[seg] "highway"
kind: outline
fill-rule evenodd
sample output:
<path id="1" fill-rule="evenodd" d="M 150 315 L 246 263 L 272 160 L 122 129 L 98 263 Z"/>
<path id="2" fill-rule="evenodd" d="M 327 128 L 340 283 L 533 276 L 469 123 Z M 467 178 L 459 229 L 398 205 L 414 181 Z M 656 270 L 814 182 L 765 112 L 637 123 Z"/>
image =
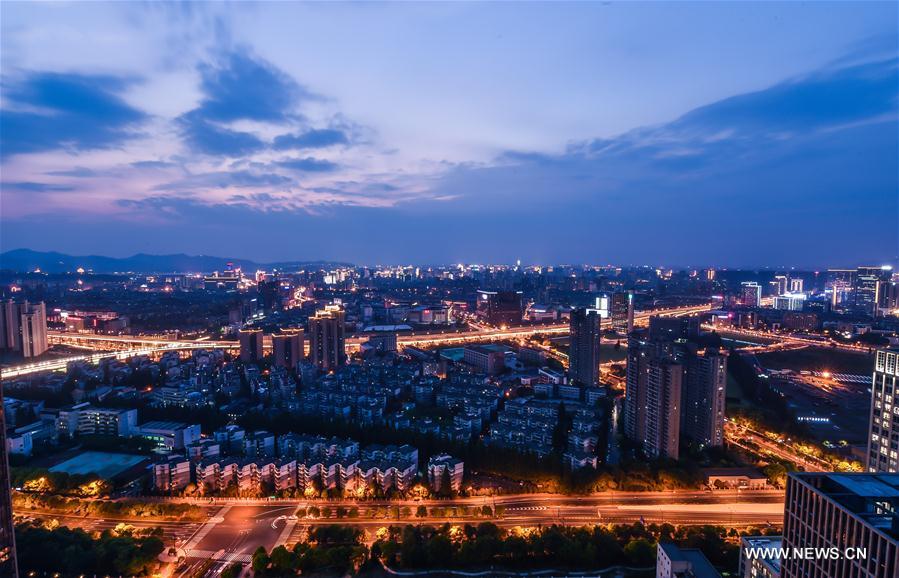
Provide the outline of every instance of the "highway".
<path id="1" fill-rule="evenodd" d="M 235 349 L 239 347 L 236 341 L 195 340 L 191 341 L 168 340 L 150 337 L 86 334 L 50 331 L 47 336 L 50 344 L 61 344 L 93 350 L 97 352 L 2 368 L 2 377 L 7 379 L 40 372 L 65 370 L 70 362 L 81 361 L 96 363 L 105 358 L 125 359 L 131 356 L 156 354 L 172 350 L 219 349 Z M 479 325 L 478 330 L 454 333 L 415 333 L 398 336 L 397 342 L 400 347 L 412 346 L 425 347 L 458 345 L 470 342 L 525 338 L 537 334 L 566 335 L 569 331 L 568 323 L 504 328 L 491 328 Z M 650 315 L 671 316 L 685 316 L 709 310 L 710 304 L 639 312 L 634 315 L 636 325 L 646 324 Z M 347 351 L 356 351 L 369 336 L 357 336 L 346 338 Z M 270 335 L 264 341 L 266 347 L 271 348 Z"/>
<path id="2" fill-rule="evenodd" d="M 183 576 L 220 570 L 232 562 L 249 562 L 253 552 L 259 545 L 270 549 L 279 544 L 290 545 L 304 539 L 310 527 L 323 524 L 350 524 L 365 529 L 367 541 L 372 541 L 379 528 L 399 524 L 460 524 L 490 521 L 504 527 L 532 527 L 558 524 L 579 526 L 599 524 L 662 523 L 689 525 L 713 524 L 734 527 L 774 525 L 782 524 L 784 495 L 783 491 L 705 491 L 683 490 L 662 492 L 610 492 L 581 496 L 570 496 L 551 494 L 523 494 L 436 500 L 357 501 L 251 500 L 210 500 L 171 499 L 166 501 L 189 502 L 204 506 L 209 516 L 207 522 L 156 522 L 145 519 L 99 519 L 90 517 L 57 515 L 50 512 L 21 512 L 33 517 L 58 520 L 62 524 L 93 530 L 114 529 L 120 522 L 139 527 L 162 527 L 167 545 L 175 544 L 186 560 L 179 570 Z M 321 511 L 331 510 L 328 518 L 306 516 L 307 506 L 316 506 Z M 359 517 L 337 518 L 337 508 L 357 508 Z M 487 516 L 478 514 L 486 505 L 495 513 Z M 427 507 L 428 515 L 420 517 L 416 515 L 420 506 Z"/>

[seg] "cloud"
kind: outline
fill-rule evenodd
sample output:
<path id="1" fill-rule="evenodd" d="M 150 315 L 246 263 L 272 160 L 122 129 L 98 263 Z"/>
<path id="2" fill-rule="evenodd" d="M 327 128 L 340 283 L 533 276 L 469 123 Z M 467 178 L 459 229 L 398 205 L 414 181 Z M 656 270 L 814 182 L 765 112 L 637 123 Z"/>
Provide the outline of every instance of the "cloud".
<path id="1" fill-rule="evenodd" d="M 292 184 L 293 180 L 282 175 L 271 173 L 260 173 L 243 170 L 233 170 L 205 173 L 192 175 L 180 180 L 158 186 L 155 190 L 192 190 L 216 188 L 245 187 L 285 187 Z"/>
<path id="2" fill-rule="evenodd" d="M 45 174 L 49 176 L 57 176 L 81 178 L 97 177 L 97 173 L 95 170 L 85 167 L 75 167 L 71 169 L 45 172 Z"/>
<path id="3" fill-rule="evenodd" d="M 4 159 L 11 155 L 66 148 L 77 151 L 115 147 L 134 137 L 138 128 L 147 119 L 147 115 L 127 104 L 120 95 L 135 81 L 122 77 L 41 72 L 29 72 L 10 79 L 4 78 L 3 90 L 4 110 L 0 118 L 0 145 Z"/>
<path id="4" fill-rule="evenodd" d="M 292 170 L 307 172 L 332 172 L 338 169 L 339 165 L 331 161 L 309 157 L 304 158 L 297 158 L 278 161 L 275 164 L 280 167 Z"/>
<path id="5" fill-rule="evenodd" d="M 287 134 L 276 137 L 274 141 L 274 148 L 279 150 L 292 149 L 300 149 L 323 148 L 336 145 L 345 145 L 350 143 L 349 139 L 347 135 L 344 131 L 336 129 L 313 129 L 303 133 L 295 134 Z"/>
<path id="6" fill-rule="evenodd" d="M 202 65 L 200 69 L 201 77 L 201 88 L 205 96 L 197 111 L 202 118 L 212 121 L 227 122 L 243 119 L 272 122 L 283 121 L 293 114 L 293 110 L 299 100 L 312 100 L 318 98 L 280 70 L 263 60 L 255 58 L 245 51 L 235 51 L 225 56 L 220 63 Z"/>
<path id="7" fill-rule="evenodd" d="M 66 192 L 75 190 L 75 188 L 68 185 L 34 182 L 3 182 L 0 188 L 8 192 L 12 191 L 42 193 L 53 192 Z"/>
<path id="8" fill-rule="evenodd" d="M 220 155 L 234 157 L 249 155 L 262 150 L 266 148 L 266 144 L 257 136 L 248 132 L 232 130 L 207 121 L 195 110 L 178 118 L 177 123 L 188 146 L 194 151 L 210 155 Z"/>
<path id="9" fill-rule="evenodd" d="M 298 121 L 302 116 L 296 110 L 300 101 L 313 100 L 318 98 L 287 75 L 262 59 L 254 58 L 246 50 L 227 53 L 218 62 L 204 64 L 199 67 L 203 97 L 198 107 L 180 116 L 177 123 L 187 144 L 196 151 L 210 155 L 245 156 L 264 149 L 267 145 L 260 137 L 252 133 L 234 129 L 231 125 L 238 121 L 250 121 L 279 124 Z"/>

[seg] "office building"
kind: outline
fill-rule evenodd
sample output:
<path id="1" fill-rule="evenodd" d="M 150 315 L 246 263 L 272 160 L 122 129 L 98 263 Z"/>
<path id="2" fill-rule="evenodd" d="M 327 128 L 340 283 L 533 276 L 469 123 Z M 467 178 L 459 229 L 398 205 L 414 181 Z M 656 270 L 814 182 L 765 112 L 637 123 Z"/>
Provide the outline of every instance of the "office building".
<path id="1" fill-rule="evenodd" d="M 681 548 L 671 542 L 660 542 L 657 547 L 656 578 L 721 578 L 721 576 L 699 549 L 693 549 Z"/>
<path id="2" fill-rule="evenodd" d="M 774 298 L 774 309 L 789 311 L 802 311 L 804 308 L 807 295 L 803 293 L 786 293 Z"/>
<path id="3" fill-rule="evenodd" d="M 790 279 L 787 275 L 776 275 L 771 283 L 774 296 L 782 295 L 788 292 Z"/>
<path id="4" fill-rule="evenodd" d="M 398 351 L 397 333 L 390 331 L 380 331 L 372 333 L 364 345 L 375 351 L 385 353 L 394 352 Z"/>
<path id="5" fill-rule="evenodd" d="M 9 468 L 6 435 L 5 406 L 3 402 L 2 387 L 0 387 L 0 412 L 0 575 L 14 578 L 18 577 L 18 572 L 15 551 L 15 538 L 13 522 L 13 514 L 11 500 L 11 481 Z"/>
<path id="6" fill-rule="evenodd" d="M 829 291 L 831 296 L 831 304 L 833 308 L 841 308 L 851 301 L 853 290 L 855 283 L 856 270 L 852 269 L 828 269 L 825 281 L 825 291 Z"/>
<path id="7" fill-rule="evenodd" d="M 613 293 L 609 298 L 609 317 L 612 329 L 619 334 L 626 334 L 633 331 L 634 299 L 633 291 L 619 291 Z"/>
<path id="8" fill-rule="evenodd" d="M 481 372 L 490 375 L 495 375 L 501 372 L 505 367 L 505 352 L 501 349 L 489 346 L 474 345 L 472 346 L 466 346 L 463 351 L 463 362 L 472 366 Z"/>
<path id="9" fill-rule="evenodd" d="M 238 334 L 240 349 L 240 360 L 244 363 L 258 363 L 264 358 L 264 346 L 263 342 L 264 336 L 262 329 L 240 329 Z"/>
<path id="10" fill-rule="evenodd" d="M 868 443 L 867 470 L 873 473 L 899 473 L 899 348 L 877 349 L 876 354 L 871 388 L 872 394 Z"/>
<path id="11" fill-rule="evenodd" d="M 46 308 L 44 302 L 32 303 L 25 301 L 20 303 L 10 300 L 0 302 L 0 350 L 17 353 L 26 358 L 41 356 L 48 349 Z"/>
<path id="12" fill-rule="evenodd" d="M 345 329 L 344 325 L 345 313 L 338 305 L 329 305 L 309 319 L 310 351 L 310 361 L 319 369 L 327 372 L 342 366 L 346 364 L 345 339 Z"/>
<path id="13" fill-rule="evenodd" d="M 584 387 L 598 386 L 599 378 L 601 331 L 601 320 L 599 312 L 595 309 L 580 308 L 572 311 L 570 317 L 569 368 L 569 374 L 572 381 L 577 385 Z"/>
<path id="14" fill-rule="evenodd" d="M 281 283 L 279 279 L 265 279 L 258 281 L 257 286 L 258 302 L 258 306 L 263 312 L 268 313 L 280 310 L 282 307 L 280 292 Z"/>
<path id="15" fill-rule="evenodd" d="M 814 473 L 790 473 L 787 482 L 784 519 L 783 548 L 790 553 L 781 559 L 781 578 L 894 578 L 899 575 L 899 474 L 870 474 Z M 835 555 L 814 554 L 832 551 Z M 808 551 L 813 553 L 809 556 L 800 554 Z"/>
<path id="16" fill-rule="evenodd" d="M 865 267 L 857 267 L 855 278 L 853 307 L 856 312 L 868 315 L 876 316 L 878 310 L 879 296 L 878 291 L 884 289 L 884 284 L 891 281 L 892 271 L 891 266 L 875 267 Z"/>
<path id="17" fill-rule="evenodd" d="M 298 363 L 302 361 L 305 356 L 305 335 L 303 329 L 283 329 L 280 333 L 272 335 L 273 360 L 274 366 L 290 369 L 295 368 Z"/>
<path id="18" fill-rule="evenodd" d="M 518 291 L 500 291 L 478 290 L 477 297 L 476 310 L 478 317 L 490 324 L 498 327 L 503 326 L 517 325 L 521 323 L 523 316 L 522 292 Z"/>
<path id="19" fill-rule="evenodd" d="M 741 285 L 741 304 L 748 307 L 758 307 L 761 305 L 762 289 L 758 283 L 754 282 L 743 282 Z"/>
<path id="20" fill-rule="evenodd" d="M 802 293 L 804 285 L 804 280 L 800 278 L 794 278 L 789 280 L 789 292 L 794 293 Z"/>
<path id="21" fill-rule="evenodd" d="M 201 435 L 201 428 L 199 424 L 190 425 L 180 422 L 158 421 L 150 421 L 141 425 L 136 429 L 135 434 L 154 443 L 157 450 L 174 451 L 183 451 L 186 447 L 199 442 Z"/>
<path id="22" fill-rule="evenodd" d="M 737 578 L 780 578 L 781 570 L 781 558 L 778 554 L 783 543 L 783 538 L 779 536 L 749 536 L 741 538 L 740 557 Z"/>

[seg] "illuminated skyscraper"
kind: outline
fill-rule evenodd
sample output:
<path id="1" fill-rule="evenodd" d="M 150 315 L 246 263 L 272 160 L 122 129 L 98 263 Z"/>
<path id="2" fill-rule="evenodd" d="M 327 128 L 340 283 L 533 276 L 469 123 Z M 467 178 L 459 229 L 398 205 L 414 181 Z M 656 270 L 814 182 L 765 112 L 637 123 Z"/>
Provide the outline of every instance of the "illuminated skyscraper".
<path id="1" fill-rule="evenodd" d="M 243 363 L 257 363 L 262 360 L 264 355 L 263 346 L 263 331 L 260 329 L 242 329 L 238 332 L 240 348 L 240 358 Z"/>
<path id="2" fill-rule="evenodd" d="M 693 339 L 697 334 L 695 319 L 651 318 L 649 331 L 632 333 L 628 342 L 624 417 L 625 435 L 640 445 L 647 456 L 653 458 L 667 457 L 677 459 L 679 452 L 678 445 L 682 437 L 701 447 L 722 446 L 724 438 L 724 415 L 726 395 L 727 354 L 716 349 L 702 349 Z"/>
<path id="3" fill-rule="evenodd" d="M 337 305 L 329 305 L 323 310 L 319 311 L 309 319 L 310 353 L 310 361 L 322 371 L 329 371 L 345 365 L 346 361 L 345 342 L 345 330 L 344 326 L 345 312 Z"/>
<path id="4" fill-rule="evenodd" d="M 872 386 L 872 396 L 868 444 L 867 468 L 869 472 L 878 472 L 895 473 L 899 472 L 899 363 L 899 349 L 894 348 L 876 350 Z"/>
<path id="5" fill-rule="evenodd" d="M 275 366 L 291 369 L 295 367 L 303 358 L 305 354 L 305 348 L 304 331 L 301 329 L 284 329 L 280 333 L 272 335 L 273 360 Z"/>
<path id="6" fill-rule="evenodd" d="M 522 295 L 520 291 L 498 291 L 478 290 L 477 295 L 476 311 L 479 317 L 494 326 L 507 326 L 520 324 L 523 316 L 523 311 Z"/>
<path id="7" fill-rule="evenodd" d="M 599 381 L 600 347 L 601 334 L 600 323 L 601 319 L 599 312 L 595 309 L 573 309 L 570 318 L 569 373 L 573 382 L 580 386 L 589 387 L 598 385 Z"/>
<path id="8" fill-rule="evenodd" d="M 762 288 L 757 282 L 743 282 L 741 285 L 741 302 L 744 306 L 751 307 L 757 307 L 761 305 Z"/>
<path id="9" fill-rule="evenodd" d="M 804 472 L 789 474 L 786 491 L 782 547 L 792 553 L 780 560 L 781 578 L 894 578 L 899 575 L 899 474 L 833 473 L 815 473 Z M 811 555 L 802 555 L 795 552 L 811 552 Z"/>
<path id="10" fill-rule="evenodd" d="M 32 303 L 25 301 L 19 304 L 11 300 L 0 302 L 0 349 L 19 353 L 26 358 L 37 357 L 48 350 L 46 310 L 44 302 Z"/>
<path id="11" fill-rule="evenodd" d="M 876 316 L 879 299 L 878 290 L 882 288 L 883 284 L 891 280 L 892 272 L 892 268 L 888 266 L 882 267 L 858 267 L 855 278 L 854 295 L 854 307 L 855 311 L 869 315 Z"/>

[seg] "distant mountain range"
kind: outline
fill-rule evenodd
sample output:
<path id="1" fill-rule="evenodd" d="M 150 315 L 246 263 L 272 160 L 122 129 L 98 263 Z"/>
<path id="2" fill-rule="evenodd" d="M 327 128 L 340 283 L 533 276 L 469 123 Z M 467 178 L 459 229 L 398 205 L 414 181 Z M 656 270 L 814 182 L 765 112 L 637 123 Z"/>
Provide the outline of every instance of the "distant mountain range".
<path id="1" fill-rule="evenodd" d="M 131 272 L 140 273 L 179 273 L 220 271 L 226 269 L 228 262 L 247 271 L 280 269 L 317 268 L 331 268 L 352 265 L 348 263 L 324 261 L 296 261 L 269 263 L 260 263 L 246 259 L 228 258 L 202 255 L 196 256 L 181 254 L 159 255 L 137 254 L 130 257 L 120 258 L 93 255 L 87 256 L 74 256 L 56 252 L 43 252 L 26 249 L 14 249 L 0 254 L 0 269 L 19 271 L 33 271 L 37 269 L 47 273 L 57 273 L 72 272 L 80 268 L 97 273 Z"/>

